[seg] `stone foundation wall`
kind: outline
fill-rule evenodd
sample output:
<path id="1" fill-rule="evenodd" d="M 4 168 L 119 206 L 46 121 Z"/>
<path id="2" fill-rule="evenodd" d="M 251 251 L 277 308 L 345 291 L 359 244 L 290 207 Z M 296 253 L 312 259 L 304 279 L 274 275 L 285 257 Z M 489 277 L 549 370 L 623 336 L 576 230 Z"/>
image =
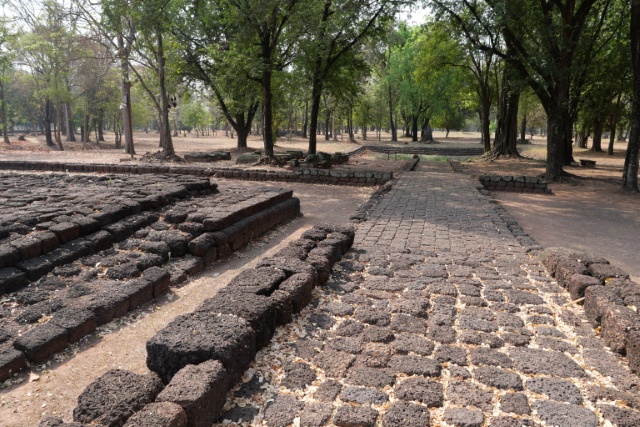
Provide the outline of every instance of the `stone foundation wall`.
<path id="1" fill-rule="evenodd" d="M 65 230 L 75 227 L 76 233 L 59 240 L 53 231 L 42 231 L 20 236 L 13 231 L 0 241 L 0 253 L 17 253 L 16 257 L 4 257 L 5 265 L 0 270 L 0 290 L 18 303 L 11 312 L 2 312 L 0 327 L 0 382 L 30 364 L 40 363 L 114 319 L 161 295 L 171 286 L 178 285 L 219 259 L 224 258 L 275 226 L 299 214 L 301 202 L 286 190 L 248 190 L 244 193 L 234 192 L 217 197 L 210 195 L 215 188 L 207 179 L 192 179 L 181 187 L 162 192 L 162 186 L 151 185 L 152 190 L 159 190 L 149 199 L 145 195 L 141 200 L 156 200 L 162 208 L 149 211 L 142 210 L 144 203 L 130 201 L 119 209 L 71 217 L 68 222 L 52 223 L 50 230 L 66 223 Z M 43 244 L 39 237 L 42 232 L 52 236 L 47 242 L 55 240 L 58 246 L 50 245 L 43 254 Z M 68 209 L 80 208 L 78 204 L 70 203 Z M 26 249 L 39 247 L 39 253 Z M 43 228 L 47 223 L 39 222 Z"/>
<path id="2" fill-rule="evenodd" d="M 630 280 L 629 275 L 621 269 L 610 264 L 606 259 L 563 248 L 549 248 L 541 255 L 545 266 L 560 285 L 568 290 L 572 299 L 578 303 L 582 301 L 586 317 L 594 328 L 598 330 L 601 337 L 609 348 L 627 358 L 630 369 L 640 375 L 640 315 L 637 311 L 640 306 L 640 284 Z"/>
<path id="3" fill-rule="evenodd" d="M 542 178 L 527 176 L 492 176 L 484 175 L 479 177 L 479 180 L 486 190 L 491 191 L 503 191 L 527 193 L 549 193 L 551 192 Z"/>
<path id="4" fill-rule="evenodd" d="M 40 171 L 113 173 L 124 174 L 173 174 L 259 181 L 294 182 L 302 182 L 335 185 L 362 186 L 375 186 L 382 185 L 393 178 L 393 172 L 367 171 L 350 171 L 334 169 L 326 170 L 322 169 L 270 170 L 248 170 L 237 168 L 206 168 L 194 166 L 174 166 L 149 164 L 145 165 L 131 164 L 91 164 L 48 162 L 0 161 L 0 170 L 17 170 Z"/>
<path id="5" fill-rule="evenodd" d="M 311 302 L 313 287 L 327 282 L 333 266 L 352 246 L 355 234 L 354 228 L 319 225 L 304 233 L 302 237 L 268 259 L 262 260 L 256 268 L 242 272 L 215 296 L 204 301 L 194 312 L 179 316 L 147 342 L 147 365 L 153 373 L 147 375 L 140 375 L 121 370 L 111 370 L 89 385 L 78 399 L 78 404 L 73 413 L 75 422 L 106 424 L 105 420 L 112 420 L 126 427 L 150 427 L 160 425 L 209 427 L 220 415 L 229 390 L 249 366 L 258 350 L 267 345 L 278 326 L 291 322 L 294 314 L 298 313 Z M 49 418 L 42 421 L 40 427 L 65 426 L 60 419 Z"/>

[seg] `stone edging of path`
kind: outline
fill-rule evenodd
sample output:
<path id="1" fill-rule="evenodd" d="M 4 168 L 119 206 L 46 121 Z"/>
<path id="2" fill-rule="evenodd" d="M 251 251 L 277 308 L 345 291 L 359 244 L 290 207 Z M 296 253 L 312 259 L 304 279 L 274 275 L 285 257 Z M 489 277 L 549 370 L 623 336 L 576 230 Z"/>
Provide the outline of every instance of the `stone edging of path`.
<path id="1" fill-rule="evenodd" d="M 143 165 L 127 164 L 92 164 L 48 162 L 16 161 L 0 161 L 0 170 L 20 170 L 66 172 L 87 172 L 133 174 L 156 174 L 161 173 L 198 176 L 258 181 L 297 182 L 355 186 L 375 186 L 382 185 L 393 178 L 393 172 L 308 169 L 302 169 L 275 171 L 267 170 L 247 170 L 236 168 L 205 168 L 193 166 L 174 166 L 147 164 Z"/>
<path id="2" fill-rule="evenodd" d="M 551 193 L 551 190 L 547 187 L 547 183 L 542 178 L 531 176 L 499 176 L 481 175 L 478 179 L 487 191 L 503 191 L 512 192 L 535 193 Z"/>
<path id="3" fill-rule="evenodd" d="M 557 283 L 568 290 L 574 303 L 583 302 L 586 317 L 612 351 L 626 357 L 630 368 L 635 373 L 640 375 L 640 315 L 636 312 L 640 304 L 640 284 L 630 280 L 629 275 L 623 270 L 610 264 L 608 260 L 581 252 L 563 248 L 548 248 L 542 253 L 541 260 L 551 275 L 555 277 Z"/>
<path id="4" fill-rule="evenodd" d="M 272 196 L 237 204 L 235 210 L 217 212 L 216 216 L 204 218 L 202 233 L 185 243 L 185 253 L 179 254 L 176 250 L 172 263 L 173 273 L 164 267 L 152 266 L 136 274 L 141 277 L 124 282 L 114 283 L 115 287 L 111 287 L 95 294 L 86 307 L 70 307 L 54 313 L 48 322 L 39 324 L 18 336 L 11 347 L 0 349 L 0 381 L 25 368 L 28 363 L 39 363 L 91 333 L 99 326 L 125 314 L 143 304 L 158 297 L 171 286 L 180 284 L 218 259 L 225 257 L 246 244 L 253 238 L 266 232 L 274 226 L 300 213 L 300 201 L 293 197 L 291 191 L 281 191 Z M 92 252 L 80 251 L 72 258 L 67 257 L 61 266 L 101 250 L 111 248 L 114 243 L 124 241 L 139 228 L 150 224 L 138 221 L 117 234 L 108 228 L 99 232 L 106 236 L 103 243 Z M 187 219 L 177 214 L 171 219 L 179 225 Z M 76 246 L 86 247 L 77 243 L 85 238 L 91 241 L 90 236 L 72 241 Z M 123 221 L 128 226 L 127 217 L 121 221 L 113 223 L 111 227 Z M 159 215 L 153 214 L 156 221 Z M 41 257 L 48 260 L 47 254 Z"/>
<path id="5" fill-rule="evenodd" d="M 428 155 L 461 156 L 478 156 L 483 154 L 483 147 L 473 148 L 449 148 L 429 146 L 421 147 L 401 147 L 387 146 L 365 145 L 348 153 L 351 156 L 361 154 L 367 151 L 388 154 L 409 154 Z"/>
<path id="6" fill-rule="evenodd" d="M 149 427 L 161 425 L 184 426 L 210 426 L 219 417 L 228 392 L 253 360 L 257 351 L 268 344 L 278 326 L 291 322 L 295 313 L 299 313 L 311 301 L 313 287 L 327 282 L 333 266 L 350 248 L 353 243 L 355 232 L 353 228 L 317 225 L 270 258 L 264 260 L 254 269 L 243 271 L 215 296 L 204 301 L 194 312 L 179 316 L 147 342 L 147 365 L 153 372 L 148 375 L 139 375 L 121 370 L 110 370 L 87 387 L 78 399 L 78 405 L 74 410 L 73 417 L 76 422 L 131 427 Z M 70 426 L 55 418 L 47 418 L 39 424 L 43 427 L 57 427 Z"/>

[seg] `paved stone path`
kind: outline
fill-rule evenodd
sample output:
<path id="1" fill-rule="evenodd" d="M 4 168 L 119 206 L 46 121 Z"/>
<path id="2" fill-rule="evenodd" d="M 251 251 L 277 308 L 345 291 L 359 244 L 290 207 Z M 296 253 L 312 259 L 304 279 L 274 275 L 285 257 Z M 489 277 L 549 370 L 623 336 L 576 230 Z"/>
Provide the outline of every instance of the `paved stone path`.
<path id="1" fill-rule="evenodd" d="M 543 426 L 582 427 L 640 425 L 639 381 L 616 355 L 608 351 L 585 320 L 581 308 L 569 304 L 568 294 L 551 279 L 540 262 L 522 246 L 508 227 L 502 211 L 477 191 L 472 181 L 451 172 L 446 164 L 419 165 L 418 171 L 404 174 L 357 230 L 354 247 L 341 263 L 328 285 L 315 291 L 314 301 L 295 322 L 279 331 L 270 346 L 262 350 L 226 404 L 222 425 L 232 423 L 257 426 L 423 426 L 498 427 Z"/>

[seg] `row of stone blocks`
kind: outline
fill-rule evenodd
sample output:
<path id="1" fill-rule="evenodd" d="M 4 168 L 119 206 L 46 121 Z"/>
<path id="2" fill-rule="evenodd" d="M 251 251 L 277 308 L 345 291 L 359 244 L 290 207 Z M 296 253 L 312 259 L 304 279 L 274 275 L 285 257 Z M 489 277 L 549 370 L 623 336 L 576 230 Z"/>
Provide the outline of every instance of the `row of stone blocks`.
<path id="1" fill-rule="evenodd" d="M 479 180 L 486 190 L 493 191 L 524 192 L 522 193 L 549 193 L 551 192 L 546 183 L 542 178 L 529 176 L 497 176 L 481 175 Z"/>
<path id="2" fill-rule="evenodd" d="M 369 151 L 387 154 L 412 154 L 433 155 L 456 156 L 477 156 L 482 155 L 484 151 L 482 147 L 472 148 L 438 147 L 430 146 L 418 147 L 414 146 L 410 147 L 387 146 L 366 145 L 349 153 L 350 156 L 356 155 L 368 150 Z"/>
<path id="3" fill-rule="evenodd" d="M 89 385 L 79 397 L 77 406 L 73 412 L 74 424 L 65 424 L 60 419 L 49 418 L 42 421 L 40 427 L 79 427 L 87 425 L 116 427 L 210 427 L 220 415 L 229 390 L 249 366 L 258 350 L 268 344 L 278 326 L 291 322 L 294 314 L 299 312 L 311 302 L 313 287 L 327 282 L 333 266 L 352 245 L 354 237 L 354 228 L 319 225 L 304 233 L 299 239 L 280 251 L 271 258 L 263 260 L 256 268 L 242 272 L 215 296 L 203 302 L 194 312 L 179 316 L 147 342 L 147 365 L 152 372 L 148 375 L 140 375 L 121 370 L 111 370 Z"/>
<path id="4" fill-rule="evenodd" d="M 123 240 L 137 230 L 158 220 L 157 214 L 145 210 L 162 208 L 176 200 L 196 195 L 210 194 L 216 191 L 217 185 L 210 183 L 207 178 L 197 182 L 185 183 L 141 202 L 126 201 L 110 209 L 106 209 L 86 216 L 77 215 L 65 222 L 55 224 L 48 229 L 33 232 L 14 240 L 0 244 L 0 295 L 15 291 L 47 274 L 55 268 L 72 262 L 84 256 L 96 253 L 112 246 L 114 242 Z"/>
<path id="5" fill-rule="evenodd" d="M 640 284 L 631 280 L 626 272 L 610 264 L 606 259 L 563 248 L 549 248 L 543 254 L 543 263 L 559 284 L 568 290 L 573 300 L 584 299 L 584 309 L 586 317 L 595 328 L 599 328 L 599 334 L 610 349 L 626 357 L 630 368 L 635 373 L 640 375 L 640 315 L 637 311 L 640 306 Z"/>
<path id="6" fill-rule="evenodd" d="M 292 191 L 284 191 L 264 200 L 245 204 L 244 208 L 230 214 L 222 212 L 218 221 L 213 221 L 208 228 L 217 231 L 203 233 L 188 243 L 189 252 L 184 263 L 174 260 L 174 264 L 183 264 L 184 274 L 178 276 L 180 280 L 175 283 L 171 283 L 169 272 L 164 268 L 152 267 L 142 272 L 142 277 L 132 280 L 125 286 L 119 287 L 118 292 L 106 291 L 89 306 L 81 310 L 64 310 L 54 315 L 49 322 L 37 326 L 21 335 L 15 342 L 11 348 L 0 351 L 0 381 L 25 368 L 28 363 L 40 363 L 93 331 L 99 326 L 123 315 L 165 292 L 171 285 L 175 285 L 191 276 L 200 272 L 208 265 L 245 245 L 254 238 L 264 233 L 276 225 L 296 216 L 300 211 L 299 199 L 292 197 Z M 113 245 L 114 237 L 110 234 L 108 243 Z"/>
<path id="7" fill-rule="evenodd" d="M 48 171 L 116 173 L 123 174 L 177 174 L 260 181 L 297 182 L 314 183 L 354 186 L 373 186 L 382 185 L 393 178 L 393 172 L 331 170 L 301 169 L 293 171 L 249 170 L 230 168 L 206 168 L 191 166 L 144 165 L 128 164 L 95 164 L 16 161 L 0 161 L 0 170 L 25 170 Z"/>

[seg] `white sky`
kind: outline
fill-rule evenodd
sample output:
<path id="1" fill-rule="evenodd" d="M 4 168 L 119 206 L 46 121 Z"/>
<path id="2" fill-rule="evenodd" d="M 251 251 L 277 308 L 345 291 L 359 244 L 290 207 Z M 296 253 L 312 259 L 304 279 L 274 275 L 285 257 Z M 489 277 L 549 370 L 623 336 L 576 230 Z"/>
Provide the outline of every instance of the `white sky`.
<path id="1" fill-rule="evenodd" d="M 421 6 L 416 5 L 412 7 L 412 8 L 405 12 L 400 13 L 399 19 L 407 22 L 412 25 L 419 25 L 424 23 L 426 17 L 429 13 L 429 10 Z"/>

